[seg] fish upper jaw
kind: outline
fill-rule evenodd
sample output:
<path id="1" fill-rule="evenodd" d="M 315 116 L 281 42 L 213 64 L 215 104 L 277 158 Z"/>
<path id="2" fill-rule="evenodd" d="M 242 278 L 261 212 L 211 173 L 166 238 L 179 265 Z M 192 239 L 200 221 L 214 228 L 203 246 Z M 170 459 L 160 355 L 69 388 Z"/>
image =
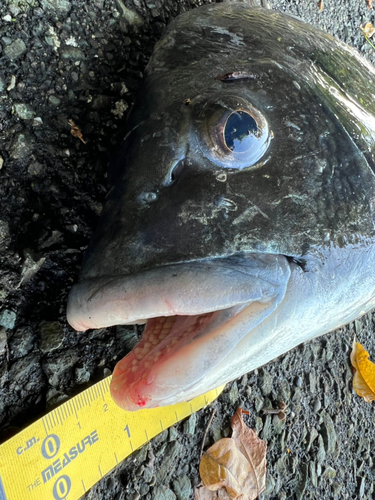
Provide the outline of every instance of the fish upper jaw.
<path id="1" fill-rule="evenodd" d="M 69 296 L 67 308 L 67 319 L 71 326 L 78 331 L 106 327 L 123 324 L 143 323 L 150 318 L 165 316 L 186 315 L 192 316 L 229 308 L 253 301 L 266 301 L 275 295 L 280 287 L 286 285 L 290 272 L 287 260 L 284 256 L 269 254 L 248 254 L 241 256 L 204 260 L 166 266 L 124 276 L 104 277 L 86 279 L 73 286 Z"/>
<path id="2" fill-rule="evenodd" d="M 250 254 L 245 256 L 194 262 L 157 268 L 137 274 L 109 279 L 86 280 L 73 287 L 68 303 L 68 322 L 78 330 L 147 321 L 141 340 L 129 354 L 119 362 L 115 368 L 111 384 L 111 394 L 118 405 L 127 410 L 135 410 L 169 404 L 189 399 L 205 391 L 204 380 L 208 373 L 212 375 L 223 360 L 245 335 L 273 312 L 283 300 L 290 275 L 290 267 L 286 257 L 272 254 Z"/>

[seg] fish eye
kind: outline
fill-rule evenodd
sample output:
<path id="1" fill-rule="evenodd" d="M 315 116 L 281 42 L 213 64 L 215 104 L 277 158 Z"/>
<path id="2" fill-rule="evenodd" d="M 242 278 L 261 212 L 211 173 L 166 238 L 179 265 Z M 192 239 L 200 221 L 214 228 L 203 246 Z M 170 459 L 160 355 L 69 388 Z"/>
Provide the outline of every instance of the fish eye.
<path id="1" fill-rule="evenodd" d="M 227 96 L 216 100 L 210 100 L 200 105 L 200 110 L 197 117 L 197 125 L 198 139 L 201 145 L 201 149 L 206 156 L 220 166 L 228 168 L 241 169 L 249 167 L 255 167 L 268 149 L 273 135 L 263 114 L 258 110 L 246 99 L 232 96 Z"/>
<path id="2" fill-rule="evenodd" d="M 230 114 L 225 124 L 223 132 L 225 145 L 231 152 L 235 154 L 248 152 L 257 142 L 257 137 L 259 133 L 257 124 L 253 117 L 248 113 L 244 111 L 238 110 Z"/>

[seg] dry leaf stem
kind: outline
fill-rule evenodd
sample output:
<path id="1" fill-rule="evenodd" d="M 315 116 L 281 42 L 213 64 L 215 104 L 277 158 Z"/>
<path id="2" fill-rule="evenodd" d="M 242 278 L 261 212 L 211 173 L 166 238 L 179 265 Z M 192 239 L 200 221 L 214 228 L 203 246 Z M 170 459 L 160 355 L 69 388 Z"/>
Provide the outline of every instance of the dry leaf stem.
<path id="1" fill-rule="evenodd" d="M 374 45 L 366 35 L 364 35 L 364 36 L 366 40 L 371 46 L 375 51 L 375 47 Z"/>
<path id="2" fill-rule="evenodd" d="M 216 413 L 216 409 L 214 408 L 211 415 L 206 427 L 202 441 L 200 452 L 200 459 L 202 458 L 204 445 L 207 435 L 209 427 L 211 426 L 213 419 Z"/>

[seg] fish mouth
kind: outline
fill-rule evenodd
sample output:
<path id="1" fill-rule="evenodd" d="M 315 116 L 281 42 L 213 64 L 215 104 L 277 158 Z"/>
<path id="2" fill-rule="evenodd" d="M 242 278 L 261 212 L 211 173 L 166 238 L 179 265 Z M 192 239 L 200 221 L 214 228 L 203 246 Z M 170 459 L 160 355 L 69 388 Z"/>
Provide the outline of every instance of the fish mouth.
<path id="1" fill-rule="evenodd" d="M 68 300 L 67 317 L 72 327 L 79 331 L 122 324 L 146 324 L 142 337 L 133 349 L 115 367 L 111 383 L 111 394 L 118 406 L 130 411 L 166 405 L 190 399 L 231 380 L 226 377 L 226 359 L 233 358 L 233 351 L 244 337 L 275 311 L 284 298 L 290 275 L 290 266 L 286 256 L 271 254 L 248 254 L 215 259 L 168 265 L 126 276 L 92 278 L 81 281 L 73 287 Z M 238 374 L 244 372 L 241 365 Z"/>

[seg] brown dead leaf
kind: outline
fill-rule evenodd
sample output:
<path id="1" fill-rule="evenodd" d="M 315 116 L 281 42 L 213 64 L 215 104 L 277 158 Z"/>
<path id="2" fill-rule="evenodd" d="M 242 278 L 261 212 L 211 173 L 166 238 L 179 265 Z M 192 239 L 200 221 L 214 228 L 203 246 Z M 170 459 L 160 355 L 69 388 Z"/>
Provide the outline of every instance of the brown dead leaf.
<path id="1" fill-rule="evenodd" d="M 71 128 L 71 134 L 76 137 L 80 139 L 84 144 L 86 144 L 85 140 L 83 138 L 82 133 L 80 129 L 71 118 L 70 120 L 69 118 L 68 123 L 70 124 Z"/>
<path id="2" fill-rule="evenodd" d="M 367 0 L 368 8 L 371 9 L 372 8 L 373 0 Z"/>
<path id="3" fill-rule="evenodd" d="M 360 29 L 365 37 L 370 38 L 372 37 L 375 32 L 375 28 L 370 21 L 363 26 L 364 27 L 360 26 Z"/>
<path id="4" fill-rule="evenodd" d="M 232 438 L 223 438 L 208 449 L 203 456 L 199 468 L 200 474 L 205 487 L 195 491 L 196 500 L 230 499 L 255 500 L 265 488 L 266 468 L 266 452 L 267 444 L 258 437 L 255 431 L 247 427 L 242 418 L 243 411 L 240 407 L 230 421 L 233 429 Z M 211 494 L 204 490 L 209 490 Z"/>
<path id="5" fill-rule="evenodd" d="M 200 486 L 202 487 L 198 487 L 195 489 L 194 496 L 195 500 L 228 500 L 229 498 L 228 494 L 227 494 L 225 489 L 223 488 L 217 491 L 212 491 L 208 490 L 205 486 Z"/>
<path id="6" fill-rule="evenodd" d="M 209 490 L 214 491 L 218 490 L 224 487 L 230 499 L 237 499 L 242 493 L 246 486 L 246 482 L 252 480 L 253 471 L 245 457 L 237 447 L 234 439 L 228 438 L 223 438 L 213 445 L 209 449 L 203 456 L 201 460 L 199 469 L 202 480 L 204 484 Z M 252 489 L 255 489 L 255 499 L 258 495 L 258 491 L 256 482 Z"/>
<path id="7" fill-rule="evenodd" d="M 369 360 L 369 354 L 360 343 L 356 342 L 356 338 L 354 338 L 352 350 L 350 357 L 352 365 L 356 371 L 353 378 L 353 387 L 356 393 L 367 402 L 371 402 L 375 400 L 375 364 Z"/>
<path id="8" fill-rule="evenodd" d="M 247 427 L 242 418 L 243 410 L 239 407 L 236 413 L 231 420 L 231 424 L 233 431 L 232 437 L 235 441 L 240 450 L 245 456 L 253 468 L 254 472 L 254 478 L 257 484 L 258 496 L 266 487 L 266 459 L 267 443 L 259 438 L 258 437 L 256 431 Z"/>

